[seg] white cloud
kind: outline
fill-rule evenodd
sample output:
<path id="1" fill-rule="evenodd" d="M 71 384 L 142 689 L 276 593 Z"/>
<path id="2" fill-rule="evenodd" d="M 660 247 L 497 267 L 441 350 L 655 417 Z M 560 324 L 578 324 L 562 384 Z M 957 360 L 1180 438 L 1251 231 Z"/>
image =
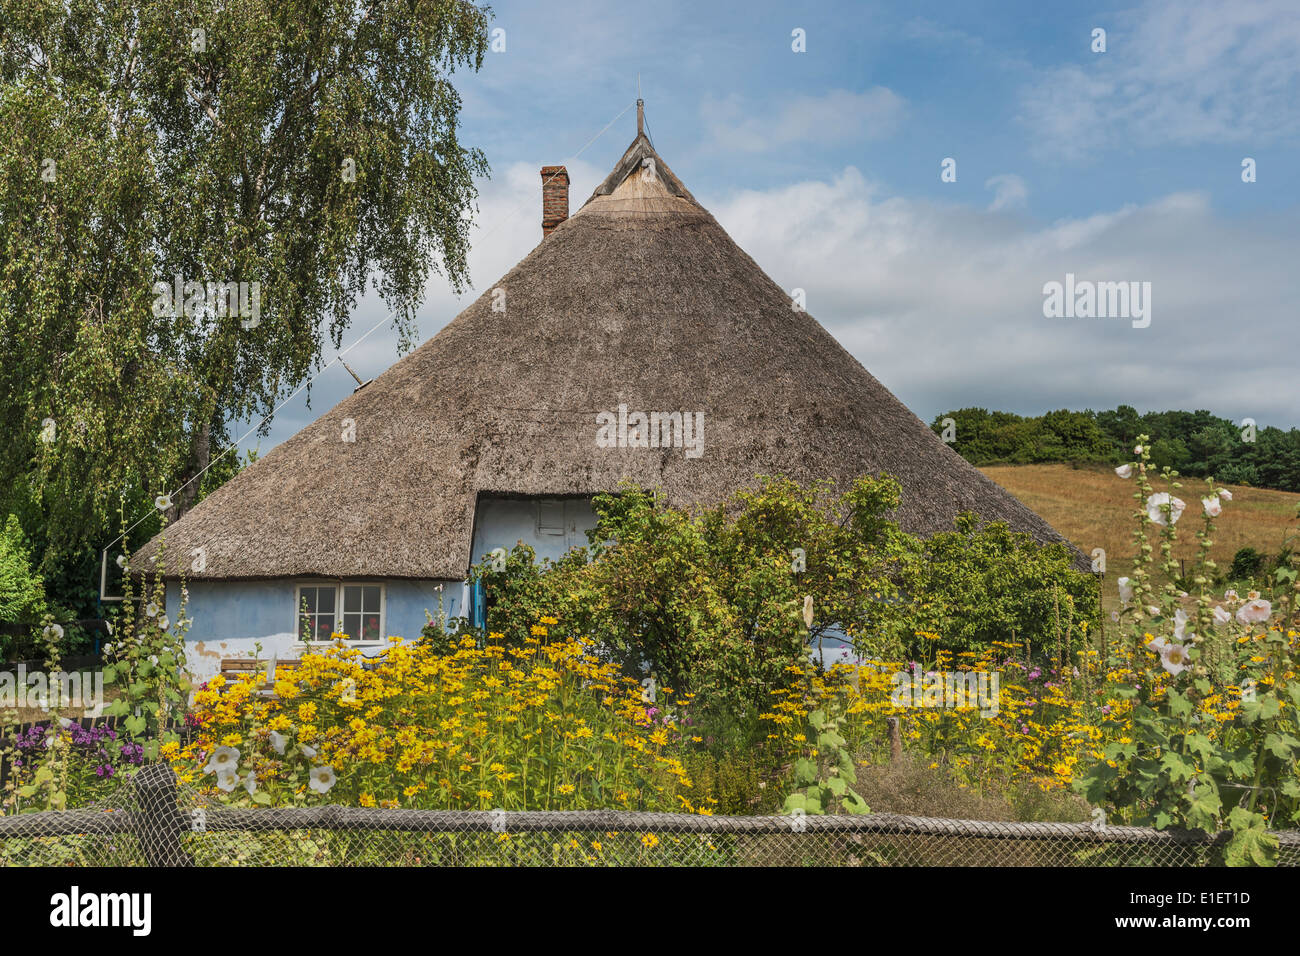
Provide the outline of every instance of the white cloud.
<path id="1" fill-rule="evenodd" d="M 965 404 L 1034 412 L 1060 407 L 1208 408 L 1226 416 L 1250 415 L 1263 422 L 1294 425 L 1300 386 L 1285 348 L 1295 308 L 1292 265 L 1300 253 L 1300 239 L 1255 221 L 1219 218 L 1203 194 L 1189 193 L 1045 224 L 990 210 L 891 197 L 850 166 L 831 182 L 806 182 L 768 191 L 743 191 L 713 205 L 712 211 L 733 237 L 783 288 L 805 288 L 810 312 L 922 417 Z M 1063 280 L 1067 271 L 1090 281 L 1151 281 L 1153 306 L 1151 327 L 1138 330 L 1122 319 L 1048 319 L 1043 316 L 1043 284 Z M 1250 374 L 1235 372 L 1242 354 L 1252 355 Z"/>
<path id="2" fill-rule="evenodd" d="M 988 211 L 997 211 L 1008 208 L 1024 206 L 1028 195 L 1028 189 L 1026 184 L 1020 176 L 1013 174 L 1000 174 L 989 178 L 984 184 L 985 189 L 994 189 L 994 198 L 988 207 Z"/>
<path id="3" fill-rule="evenodd" d="M 715 146 L 728 151 L 757 152 L 773 149 L 788 143 L 815 140 L 821 143 L 883 138 L 892 134 L 901 120 L 905 108 L 904 99 L 885 87 L 876 86 L 861 92 L 832 90 L 823 95 L 790 97 L 771 105 L 758 105 L 734 95 L 723 98 L 705 97 L 701 104 L 701 116 Z"/>
<path id="4" fill-rule="evenodd" d="M 1107 28 L 1107 53 L 1082 53 L 1086 60 L 1049 69 L 1033 79 L 1021 92 L 1019 119 L 1032 130 L 1035 151 L 1039 156 L 1078 160 L 1108 148 L 1238 143 L 1246 146 L 1295 136 L 1300 130 L 1300 110 L 1296 95 L 1300 77 L 1300 9 L 1293 0 L 1156 0 L 1099 25 Z"/>

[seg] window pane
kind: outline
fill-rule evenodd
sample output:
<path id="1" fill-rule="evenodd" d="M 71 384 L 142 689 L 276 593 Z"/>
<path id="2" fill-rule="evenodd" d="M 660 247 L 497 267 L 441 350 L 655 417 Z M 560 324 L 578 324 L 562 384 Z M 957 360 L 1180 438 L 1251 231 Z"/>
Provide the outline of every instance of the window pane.
<path id="1" fill-rule="evenodd" d="M 320 614 L 317 618 L 317 625 L 316 630 L 317 636 L 317 640 L 324 641 L 329 641 L 334 630 L 334 618 L 332 614 Z"/>
<path id="2" fill-rule="evenodd" d="M 335 589 L 331 587 L 327 588 L 323 587 L 318 589 L 318 610 L 323 613 L 333 613 L 335 606 Z"/>
<path id="3" fill-rule="evenodd" d="M 358 586 L 345 586 L 343 590 L 344 594 L 343 610 L 346 612 L 360 612 L 362 609 L 361 604 L 362 588 Z"/>
<path id="4" fill-rule="evenodd" d="M 380 586 L 366 586 L 364 589 L 364 600 L 363 611 L 377 615 L 380 610 Z"/>
<path id="5" fill-rule="evenodd" d="M 361 632 L 361 615 L 344 613 L 343 618 L 343 633 L 347 634 L 350 639 L 357 640 Z"/>
<path id="6" fill-rule="evenodd" d="M 301 589 L 301 600 L 300 607 L 305 606 L 307 613 L 314 613 L 317 608 L 317 589 L 305 587 Z"/>
<path id="7" fill-rule="evenodd" d="M 362 639 L 368 641 L 377 641 L 381 639 L 379 628 L 379 613 L 365 614 L 362 631 Z"/>

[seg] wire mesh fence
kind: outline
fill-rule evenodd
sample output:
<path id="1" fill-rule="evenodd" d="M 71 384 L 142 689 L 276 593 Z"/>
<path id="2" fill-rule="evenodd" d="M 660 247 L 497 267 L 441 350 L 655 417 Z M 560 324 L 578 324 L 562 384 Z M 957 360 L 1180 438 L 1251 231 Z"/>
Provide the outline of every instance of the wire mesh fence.
<path id="1" fill-rule="evenodd" d="M 276 808 L 232 808 L 188 788 L 178 788 L 166 767 L 147 767 L 111 801 L 87 808 L 0 817 L 0 864 L 8 866 L 718 866 L 1222 866 L 1227 835 L 1062 823 L 1018 823 L 910 817 L 892 814 L 853 816 L 720 816 L 624 811 L 448 811 L 327 806 Z M 1278 831 L 1278 865 L 1300 867 L 1300 832 Z"/>

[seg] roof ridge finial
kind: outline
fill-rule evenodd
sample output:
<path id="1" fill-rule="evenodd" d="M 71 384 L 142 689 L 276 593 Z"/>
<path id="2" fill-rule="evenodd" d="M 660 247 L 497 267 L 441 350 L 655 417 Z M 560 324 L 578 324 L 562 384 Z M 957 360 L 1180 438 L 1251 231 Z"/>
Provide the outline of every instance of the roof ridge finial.
<path id="1" fill-rule="evenodd" d="M 637 132 L 638 136 L 644 135 L 644 102 L 641 96 L 641 88 L 640 75 L 638 72 L 637 77 Z"/>

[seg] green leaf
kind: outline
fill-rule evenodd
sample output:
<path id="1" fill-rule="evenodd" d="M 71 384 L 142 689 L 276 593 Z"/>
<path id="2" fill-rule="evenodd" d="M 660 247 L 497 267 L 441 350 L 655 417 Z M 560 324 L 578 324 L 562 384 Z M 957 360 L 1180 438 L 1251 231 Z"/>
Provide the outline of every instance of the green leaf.
<path id="1" fill-rule="evenodd" d="M 142 735 L 146 728 L 146 722 L 143 716 L 136 715 L 132 715 L 125 720 L 124 724 L 127 731 L 133 737 Z"/>
<path id="2" fill-rule="evenodd" d="M 836 732 L 831 729 L 820 734 L 817 739 L 817 745 L 818 749 L 828 751 L 837 749 L 846 743 L 845 739 Z"/>
<path id="3" fill-rule="evenodd" d="M 865 800 L 855 791 L 849 790 L 844 797 L 844 803 L 846 808 L 850 814 L 865 814 L 870 813 L 870 809 Z"/>
<path id="4" fill-rule="evenodd" d="M 1264 815 L 1239 806 L 1233 809 L 1228 817 L 1228 824 L 1233 833 L 1232 838 L 1225 849 L 1225 862 L 1230 866 L 1275 866 L 1278 844 L 1277 837 L 1267 831 Z"/>
<path id="5" fill-rule="evenodd" d="M 811 712 L 808 716 L 808 722 L 813 728 L 819 731 L 823 729 L 826 718 L 826 713 L 822 710 L 818 709 Z"/>
<path id="6" fill-rule="evenodd" d="M 1216 829 L 1219 815 L 1222 809 L 1222 802 L 1216 786 L 1211 778 L 1202 777 L 1195 786 L 1189 804 L 1186 823 L 1189 827 L 1210 830 Z"/>
<path id="7" fill-rule="evenodd" d="M 1194 765 L 1175 752 L 1167 752 L 1160 763 L 1160 768 L 1164 775 L 1172 782 L 1176 784 L 1185 782 L 1193 778 L 1196 769 Z"/>
<path id="8" fill-rule="evenodd" d="M 807 758 L 800 758 L 794 765 L 796 783 L 801 786 L 808 786 L 816 783 L 818 778 L 818 773 L 816 764 L 811 760 Z"/>
<path id="9" fill-rule="evenodd" d="M 1294 750 L 1300 747 L 1300 741 L 1286 733 L 1267 733 L 1264 743 L 1264 748 L 1282 760 L 1289 760 Z"/>
<path id="10" fill-rule="evenodd" d="M 1177 717 L 1184 717 L 1192 713 L 1193 705 L 1188 698 L 1176 690 L 1171 688 L 1167 692 L 1167 699 L 1168 709 L 1171 714 Z"/>

